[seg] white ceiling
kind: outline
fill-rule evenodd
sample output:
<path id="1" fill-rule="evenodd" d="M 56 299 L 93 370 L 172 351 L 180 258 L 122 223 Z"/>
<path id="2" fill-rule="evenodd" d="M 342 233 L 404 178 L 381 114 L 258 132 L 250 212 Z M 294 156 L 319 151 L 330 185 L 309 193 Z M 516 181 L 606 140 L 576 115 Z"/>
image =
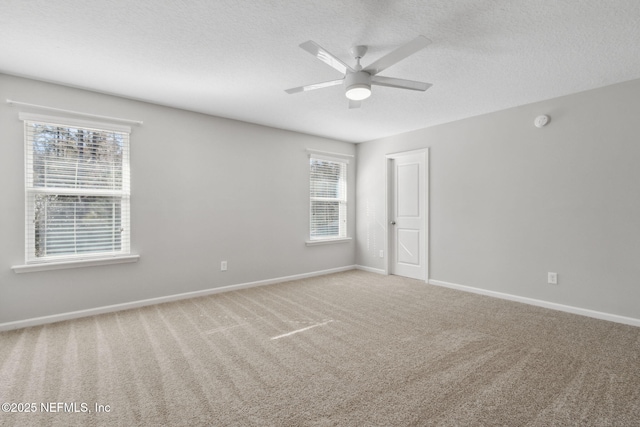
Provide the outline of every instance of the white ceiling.
<path id="1" fill-rule="evenodd" d="M 170 0 L 1 0 L 0 5 L 0 72 L 64 84 L 224 117 L 348 141 L 361 142 L 640 77 L 640 0 Z M 430 82 L 434 86 L 424 93 L 376 86 L 360 110 L 349 110 L 342 85 L 288 96 L 283 89 L 342 77 L 337 72 L 297 46 L 310 39 L 353 66 L 349 48 L 360 43 L 369 46 L 363 66 L 421 34 L 434 41 L 425 49 L 384 71 L 381 75 Z"/>

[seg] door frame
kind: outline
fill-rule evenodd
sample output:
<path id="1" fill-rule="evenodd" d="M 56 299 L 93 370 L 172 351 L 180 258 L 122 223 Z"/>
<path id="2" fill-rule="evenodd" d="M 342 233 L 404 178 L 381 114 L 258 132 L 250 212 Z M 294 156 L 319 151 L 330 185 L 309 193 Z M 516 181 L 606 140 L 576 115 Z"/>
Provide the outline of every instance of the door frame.
<path id="1" fill-rule="evenodd" d="M 430 205 L 429 201 L 430 197 L 429 178 L 429 147 L 420 149 L 386 154 L 385 159 L 385 225 L 386 229 L 384 246 L 386 251 L 385 264 L 384 268 L 386 276 L 390 274 L 390 267 L 392 255 L 391 252 L 391 244 L 392 230 L 390 226 L 390 219 L 393 206 L 391 198 L 392 190 L 392 160 L 407 155 L 411 155 L 424 153 L 425 157 L 425 166 L 423 187 L 425 192 L 425 221 L 424 225 L 425 237 L 425 246 L 421 260 L 425 264 L 425 282 L 429 282 L 430 272 L 429 264 L 430 254 L 430 242 L 429 217 Z"/>

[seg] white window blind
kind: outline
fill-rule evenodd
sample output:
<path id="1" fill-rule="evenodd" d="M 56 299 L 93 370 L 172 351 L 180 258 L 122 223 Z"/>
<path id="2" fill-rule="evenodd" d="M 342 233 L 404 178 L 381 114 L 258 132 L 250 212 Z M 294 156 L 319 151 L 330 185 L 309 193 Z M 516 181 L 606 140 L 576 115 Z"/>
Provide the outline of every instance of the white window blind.
<path id="1" fill-rule="evenodd" d="M 77 260 L 91 257 L 126 255 L 130 253 L 129 209 L 130 189 L 129 164 L 129 129 L 123 126 L 80 126 L 56 117 L 36 120 L 20 115 L 24 121 L 25 141 L 26 243 L 26 263 Z"/>
<path id="2" fill-rule="evenodd" d="M 316 155 L 310 155 L 310 240 L 317 240 L 347 237 L 347 172 L 348 160 L 334 159 Z"/>

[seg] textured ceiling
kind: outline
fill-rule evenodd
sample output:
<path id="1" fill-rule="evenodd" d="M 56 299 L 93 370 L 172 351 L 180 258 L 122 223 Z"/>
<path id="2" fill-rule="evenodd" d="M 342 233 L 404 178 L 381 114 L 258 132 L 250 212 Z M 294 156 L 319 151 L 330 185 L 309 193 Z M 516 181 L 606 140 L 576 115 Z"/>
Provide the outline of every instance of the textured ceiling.
<path id="1" fill-rule="evenodd" d="M 171 1 L 149 0 L 1 0 L 0 5 L 0 72 L 74 86 L 219 116 L 348 141 L 361 142 L 640 77 L 640 0 L 321 0 L 175 0 Z M 311 39 L 353 66 L 349 48 L 360 43 L 369 46 L 363 66 L 421 34 L 434 41 L 427 48 L 384 71 L 381 75 L 430 82 L 434 86 L 424 93 L 376 86 L 360 110 L 349 110 L 342 85 L 288 96 L 283 89 L 340 78 L 340 74 L 297 46 Z"/>

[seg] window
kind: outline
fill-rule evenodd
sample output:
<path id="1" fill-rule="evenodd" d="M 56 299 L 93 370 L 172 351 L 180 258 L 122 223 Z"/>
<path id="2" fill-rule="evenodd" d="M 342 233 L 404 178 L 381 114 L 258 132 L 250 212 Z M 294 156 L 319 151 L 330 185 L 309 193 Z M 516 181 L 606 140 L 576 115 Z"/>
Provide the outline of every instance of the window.
<path id="1" fill-rule="evenodd" d="M 25 136 L 26 249 L 26 264 L 35 263 L 78 260 L 98 257 L 128 255 L 130 251 L 129 210 L 130 185 L 129 174 L 129 139 L 130 129 L 126 126 L 102 124 L 21 113 L 20 118 L 24 120 Z"/>
<path id="2" fill-rule="evenodd" d="M 348 161 L 311 154 L 310 159 L 310 240 L 318 240 L 347 238 L 347 169 Z"/>

